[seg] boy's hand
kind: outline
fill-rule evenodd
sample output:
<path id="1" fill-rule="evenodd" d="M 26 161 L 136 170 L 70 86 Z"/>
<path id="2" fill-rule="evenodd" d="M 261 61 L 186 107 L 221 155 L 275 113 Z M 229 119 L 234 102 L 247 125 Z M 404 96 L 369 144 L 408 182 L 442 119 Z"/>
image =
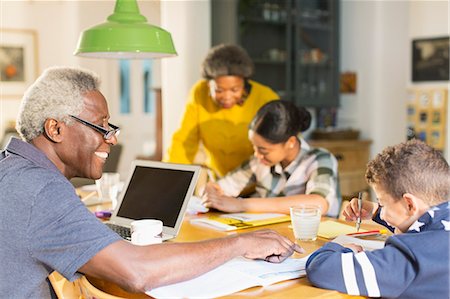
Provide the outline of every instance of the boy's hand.
<path id="1" fill-rule="evenodd" d="M 361 252 L 364 251 L 363 247 L 359 245 L 352 243 L 346 243 L 348 244 L 344 244 L 343 246 L 350 249 L 355 253 Z"/>
<path id="2" fill-rule="evenodd" d="M 350 202 L 345 208 L 343 212 L 343 215 L 347 221 L 356 221 L 358 216 L 359 216 L 358 204 L 358 200 L 357 198 L 353 198 Z M 365 200 L 362 201 L 361 215 L 361 219 L 371 219 L 373 215 L 374 212 L 376 211 L 377 205 L 376 203 Z"/>

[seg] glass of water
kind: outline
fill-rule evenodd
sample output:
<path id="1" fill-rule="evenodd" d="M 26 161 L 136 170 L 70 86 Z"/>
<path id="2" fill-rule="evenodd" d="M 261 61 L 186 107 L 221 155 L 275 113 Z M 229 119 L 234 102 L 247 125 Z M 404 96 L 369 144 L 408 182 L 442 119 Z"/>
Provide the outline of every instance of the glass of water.
<path id="1" fill-rule="evenodd" d="M 317 237 L 318 230 L 321 218 L 321 210 L 320 206 L 316 205 L 312 205 L 304 204 L 306 205 L 301 205 L 290 207 L 291 220 L 295 238 L 301 241 L 316 241 Z"/>

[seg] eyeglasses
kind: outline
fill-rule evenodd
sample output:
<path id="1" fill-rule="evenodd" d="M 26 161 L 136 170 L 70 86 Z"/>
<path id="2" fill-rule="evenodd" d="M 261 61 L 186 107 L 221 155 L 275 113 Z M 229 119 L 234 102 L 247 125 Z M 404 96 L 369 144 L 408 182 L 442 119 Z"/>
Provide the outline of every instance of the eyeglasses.
<path id="1" fill-rule="evenodd" d="M 108 126 L 112 129 L 108 130 L 102 127 L 77 117 L 73 115 L 68 115 L 73 118 L 79 122 L 93 129 L 102 134 L 104 139 L 108 140 L 114 136 L 118 136 L 120 132 L 120 128 L 108 122 Z"/>

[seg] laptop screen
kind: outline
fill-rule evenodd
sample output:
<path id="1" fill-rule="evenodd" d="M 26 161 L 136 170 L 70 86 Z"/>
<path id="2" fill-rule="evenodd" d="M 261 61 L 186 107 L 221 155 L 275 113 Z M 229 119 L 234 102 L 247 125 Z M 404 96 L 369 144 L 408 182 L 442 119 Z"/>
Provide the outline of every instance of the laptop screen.
<path id="1" fill-rule="evenodd" d="M 195 172 L 187 170 L 158 168 L 159 167 L 144 167 L 137 165 L 133 173 L 128 186 L 125 191 L 121 204 L 117 212 L 117 216 L 136 220 L 143 219 L 158 219 L 162 220 L 164 226 L 175 227 L 177 219 Z"/>

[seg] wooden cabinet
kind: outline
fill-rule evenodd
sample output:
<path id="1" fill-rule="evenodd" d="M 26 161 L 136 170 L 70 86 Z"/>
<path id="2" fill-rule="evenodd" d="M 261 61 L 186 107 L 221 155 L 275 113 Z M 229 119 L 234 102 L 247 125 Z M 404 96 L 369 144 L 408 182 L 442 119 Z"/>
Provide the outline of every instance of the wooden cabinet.
<path id="1" fill-rule="evenodd" d="M 356 195 L 360 191 L 367 190 L 368 186 L 365 180 L 366 165 L 369 159 L 370 148 L 371 140 L 311 140 L 307 142 L 314 147 L 321 147 L 326 149 L 333 153 L 338 162 L 339 179 L 342 197 L 346 199 Z"/>
<path id="2" fill-rule="evenodd" d="M 254 80 L 269 86 L 277 92 L 282 99 L 293 101 L 298 105 L 309 107 L 339 107 L 339 14 L 340 0 L 212 0 L 212 35 L 213 44 L 233 42 L 237 43 L 247 50 L 254 62 L 255 68 Z M 236 12 L 236 16 L 232 17 L 226 14 L 225 9 L 231 12 Z"/>

